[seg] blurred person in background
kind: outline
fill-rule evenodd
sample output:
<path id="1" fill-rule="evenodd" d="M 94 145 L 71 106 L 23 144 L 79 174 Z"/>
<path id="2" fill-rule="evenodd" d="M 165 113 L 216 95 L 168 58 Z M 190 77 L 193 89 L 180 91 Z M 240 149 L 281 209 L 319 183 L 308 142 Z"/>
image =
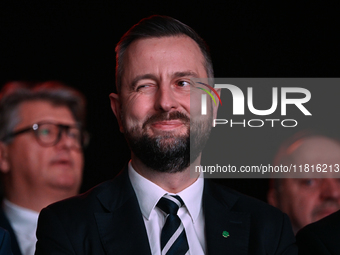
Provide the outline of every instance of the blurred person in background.
<path id="1" fill-rule="evenodd" d="M 4 229 L 0 227 L 0 255 L 11 255 L 13 254 L 11 250 L 11 242 L 9 232 Z"/>
<path id="2" fill-rule="evenodd" d="M 12 82 L 5 85 L 0 93 L 0 171 L 4 195 L 0 212 L 0 226 L 6 229 L 11 236 L 13 254 L 33 255 L 35 250 L 37 220 L 41 209 L 54 202 L 76 195 L 80 188 L 83 170 L 83 147 L 84 137 L 83 132 L 85 113 L 85 99 L 81 93 L 71 88 L 57 82 L 47 82 L 31 86 L 18 82 Z"/>
<path id="3" fill-rule="evenodd" d="M 282 145 L 274 160 L 274 165 L 295 165 L 298 170 L 305 167 L 308 166 L 310 170 L 308 173 L 304 172 L 303 178 L 295 178 L 273 179 L 271 181 L 267 199 L 269 203 L 285 212 L 290 218 L 293 228 L 295 234 L 306 225 L 321 219 L 335 212 L 340 209 L 340 179 L 329 176 L 331 167 L 333 172 L 339 169 L 340 161 L 340 142 L 322 135 L 302 133 L 295 136 Z M 316 172 L 316 168 L 319 163 L 324 172 Z M 314 168 L 314 176 L 312 176 L 312 168 Z"/>

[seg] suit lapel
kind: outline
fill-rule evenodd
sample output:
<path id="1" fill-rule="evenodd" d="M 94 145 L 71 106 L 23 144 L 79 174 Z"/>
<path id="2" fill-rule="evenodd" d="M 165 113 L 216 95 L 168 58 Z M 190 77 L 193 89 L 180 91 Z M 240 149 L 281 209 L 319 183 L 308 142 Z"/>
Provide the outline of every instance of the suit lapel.
<path id="1" fill-rule="evenodd" d="M 140 254 L 151 255 L 148 237 L 137 199 L 128 176 L 128 171 L 124 170 L 121 175 L 114 179 L 110 186 L 97 196 L 106 211 L 102 213 L 95 213 L 95 217 L 98 227 L 99 234 L 106 253 L 109 254 Z M 248 248 L 250 228 L 250 215 L 247 213 L 235 212 L 231 209 L 238 199 L 237 195 L 233 194 L 218 186 L 213 184 L 206 180 L 205 182 L 203 196 L 203 207 L 205 218 L 205 229 L 207 246 L 206 249 L 206 254 L 210 255 L 235 254 L 244 255 L 248 254 Z M 222 236 L 224 231 L 229 232 L 223 234 L 227 237 Z"/>
<path id="2" fill-rule="evenodd" d="M 248 254 L 248 248 L 250 228 L 250 215 L 247 213 L 235 212 L 231 209 L 238 199 L 237 195 L 230 193 L 206 180 L 203 195 L 203 207 L 205 218 L 205 227 L 207 247 L 206 250 L 208 255 L 219 255 L 226 254 L 230 255 L 235 254 Z"/>
<path id="3" fill-rule="evenodd" d="M 95 213 L 96 220 L 100 237 L 105 250 L 107 254 L 151 254 L 147 233 L 137 199 L 129 179 L 127 169 L 121 175 L 113 180 L 114 184 L 110 185 L 110 189 L 106 189 L 103 193 L 99 194 L 98 198 L 107 211 L 103 213 Z"/>
<path id="4" fill-rule="evenodd" d="M 6 216 L 3 210 L 1 208 L 0 211 L 0 226 L 5 229 L 10 233 L 11 242 L 11 246 L 13 254 L 16 255 L 20 255 L 22 254 L 20 250 L 16 235 L 15 234 L 13 229 L 9 222 L 9 221 Z"/>

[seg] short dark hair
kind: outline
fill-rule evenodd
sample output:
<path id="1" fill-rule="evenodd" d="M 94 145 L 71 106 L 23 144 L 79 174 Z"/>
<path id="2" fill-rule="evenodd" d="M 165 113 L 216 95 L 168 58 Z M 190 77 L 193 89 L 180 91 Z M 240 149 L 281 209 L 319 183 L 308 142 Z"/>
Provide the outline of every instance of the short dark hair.
<path id="1" fill-rule="evenodd" d="M 45 101 L 57 106 L 66 106 L 71 112 L 77 123 L 84 127 L 85 121 L 85 107 L 86 101 L 84 96 L 78 91 L 59 82 L 49 81 L 48 82 L 31 84 L 24 82 L 11 82 L 6 84 L 0 92 L 0 141 L 8 143 L 10 140 L 3 141 L 4 137 L 13 131 L 17 124 L 19 124 L 20 120 L 19 112 L 20 106 L 23 102 L 34 101 Z"/>
<path id="2" fill-rule="evenodd" d="M 125 52 L 129 45 L 133 42 L 140 39 L 166 37 L 186 35 L 195 41 L 199 47 L 204 57 L 205 61 L 204 65 L 209 78 L 213 78 L 213 67 L 211 58 L 208 46 L 205 42 L 193 29 L 179 21 L 171 17 L 158 15 L 154 15 L 143 19 L 132 27 L 123 35 L 121 39 L 118 43 L 116 47 L 116 84 L 118 94 L 121 88 L 121 79 L 123 72 L 124 65 L 123 64 L 123 60 Z"/>

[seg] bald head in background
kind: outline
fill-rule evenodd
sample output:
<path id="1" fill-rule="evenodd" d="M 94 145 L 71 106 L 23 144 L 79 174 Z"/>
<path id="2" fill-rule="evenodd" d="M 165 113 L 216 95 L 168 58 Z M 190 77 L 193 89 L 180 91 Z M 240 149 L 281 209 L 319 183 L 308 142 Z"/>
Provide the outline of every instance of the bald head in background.
<path id="1" fill-rule="evenodd" d="M 340 165 L 340 142 L 324 136 L 311 136 L 299 139 L 289 145 L 281 148 L 275 159 L 275 165 L 287 165 L 294 164 L 298 170 L 300 165 L 304 168 L 307 163 L 311 172 L 312 164 L 316 173 L 316 167 L 319 163 L 321 168 L 328 171 L 328 173 L 321 172 L 309 177 L 308 173 L 304 173 L 304 178 L 289 178 L 272 180 L 270 189 L 268 193 L 268 202 L 288 214 L 293 225 L 293 229 L 295 233 L 306 225 L 321 219 L 340 209 L 340 179 L 329 175 L 331 165 L 333 170 Z M 340 172 L 335 174 L 340 176 Z"/>

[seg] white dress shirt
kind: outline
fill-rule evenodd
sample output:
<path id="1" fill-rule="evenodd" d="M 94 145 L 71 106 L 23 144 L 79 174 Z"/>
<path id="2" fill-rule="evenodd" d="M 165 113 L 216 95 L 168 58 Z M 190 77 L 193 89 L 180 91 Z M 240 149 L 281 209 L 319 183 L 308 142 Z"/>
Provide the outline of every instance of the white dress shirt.
<path id="1" fill-rule="evenodd" d="M 8 219 L 13 229 L 18 241 L 20 249 L 23 255 L 34 255 L 36 242 L 37 242 L 36 235 L 37 224 L 39 213 L 35 211 L 16 205 L 12 203 L 5 198 L 3 201 L 3 208 L 4 212 Z"/>
<path id="2" fill-rule="evenodd" d="M 164 190 L 154 183 L 148 180 L 135 171 L 132 166 L 130 161 L 128 168 L 128 174 L 137 197 L 146 228 L 152 255 L 161 255 L 160 242 L 161 231 L 165 222 L 164 214 L 156 205 L 161 197 L 166 194 L 174 195 Z M 180 196 L 185 205 L 178 209 L 178 215 L 184 226 L 186 232 L 189 248 L 187 255 L 204 255 L 205 253 L 206 244 L 204 230 L 205 224 L 202 205 L 202 198 L 204 182 L 203 178 L 198 178 L 193 184 L 176 194 Z"/>

